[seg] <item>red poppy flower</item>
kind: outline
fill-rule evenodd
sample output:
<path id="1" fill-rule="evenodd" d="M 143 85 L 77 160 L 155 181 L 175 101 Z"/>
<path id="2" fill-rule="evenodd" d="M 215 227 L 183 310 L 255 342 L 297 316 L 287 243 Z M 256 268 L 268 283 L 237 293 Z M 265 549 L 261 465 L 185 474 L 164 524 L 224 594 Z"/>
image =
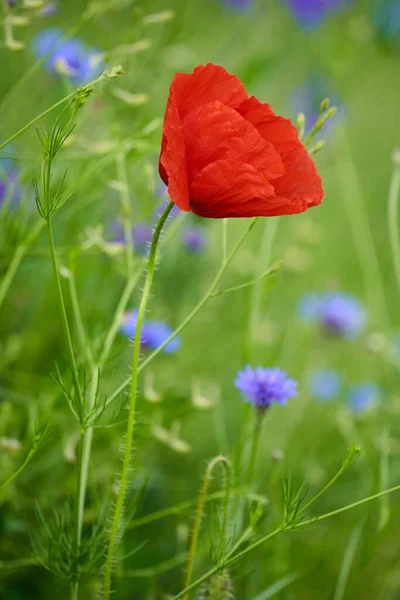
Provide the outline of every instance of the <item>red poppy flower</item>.
<path id="1" fill-rule="evenodd" d="M 241 81 L 221 67 L 211 63 L 204 66 L 200 65 L 190 74 L 177 73 L 173 79 L 165 115 L 159 167 L 161 179 L 167 184 L 170 197 L 181 210 L 193 212 L 200 216 L 212 218 L 270 216 L 299 213 L 321 203 L 323 196 L 322 184 L 313 162 L 300 140 L 296 129 L 289 120 L 275 115 L 271 107 L 248 95 Z"/>

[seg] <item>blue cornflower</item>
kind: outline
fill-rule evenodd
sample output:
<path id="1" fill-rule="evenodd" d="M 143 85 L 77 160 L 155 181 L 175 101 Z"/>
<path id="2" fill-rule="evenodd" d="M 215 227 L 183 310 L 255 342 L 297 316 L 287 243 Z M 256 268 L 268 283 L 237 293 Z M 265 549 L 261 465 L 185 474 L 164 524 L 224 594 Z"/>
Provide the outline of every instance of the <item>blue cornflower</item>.
<path id="1" fill-rule="evenodd" d="M 37 57 L 41 58 L 48 55 L 46 63 L 46 67 L 49 71 L 67 76 L 73 81 L 79 84 L 87 82 L 96 77 L 101 73 L 103 66 L 103 61 L 102 54 L 97 50 L 87 47 L 79 40 L 73 38 L 62 42 L 63 34 L 59 29 L 48 29 L 40 33 L 35 39 L 33 43 L 34 52 Z"/>
<path id="2" fill-rule="evenodd" d="M 335 335 L 340 335 L 352 339 L 357 337 L 364 329 L 366 325 L 366 311 L 357 298 L 341 293 L 327 293 L 325 294 L 313 294 L 307 295 L 300 299 L 298 306 L 299 314 L 306 320 L 317 322 L 328 332 Z"/>
<path id="3" fill-rule="evenodd" d="M 305 28 L 312 28 L 316 27 L 325 19 L 335 12 L 347 6 L 353 0 L 286 0 L 286 3 L 289 9 L 299 24 Z"/>
<path id="4" fill-rule="evenodd" d="M 144 223 L 140 223 L 132 226 L 132 238 L 135 249 L 137 253 L 142 255 L 146 255 L 150 246 L 153 236 L 153 229 L 148 225 Z M 115 227 L 115 241 L 121 244 L 125 244 L 126 240 L 124 230 L 122 224 L 118 223 Z"/>
<path id="5" fill-rule="evenodd" d="M 374 25 L 382 37 L 389 42 L 395 41 L 397 37 L 400 41 L 400 0 L 378 0 L 372 10 L 372 20 Z"/>
<path id="6" fill-rule="evenodd" d="M 355 413 L 363 412 L 373 407 L 377 402 L 381 395 L 381 390 L 377 385 L 369 383 L 363 383 L 354 386 L 349 390 L 348 399 L 348 403 L 351 411 Z"/>
<path id="7" fill-rule="evenodd" d="M 140 342 L 142 350 L 154 350 L 164 343 L 173 332 L 173 331 L 166 323 L 159 321 L 144 321 L 142 326 Z M 136 326 L 138 315 L 137 310 L 131 310 L 125 314 L 121 328 L 121 332 L 130 339 L 134 339 L 136 330 Z M 164 353 L 175 353 L 180 347 L 181 343 L 179 337 L 175 337 L 163 350 Z"/>
<path id="8" fill-rule="evenodd" d="M 339 394 L 341 386 L 341 378 L 334 370 L 326 369 L 321 369 L 313 372 L 309 379 L 309 387 L 311 394 L 319 400 L 324 401 L 328 401 L 334 398 Z"/>
<path id="9" fill-rule="evenodd" d="M 182 234 L 184 244 L 190 253 L 197 253 L 202 251 L 206 244 L 206 233 L 204 228 L 197 226 L 193 226 L 185 229 Z"/>
<path id="10" fill-rule="evenodd" d="M 58 6 L 56 2 L 50 2 L 43 6 L 40 12 L 45 16 L 52 16 L 57 13 L 58 9 Z"/>
<path id="11" fill-rule="evenodd" d="M 18 174 L 13 170 L 7 169 L 0 169 L 0 209 L 7 202 L 7 206 L 14 207 L 18 206 L 21 200 L 22 195 L 22 191 L 21 186 L 18 180 Z"/>
<path id="12" fill-rule="evenodd" d="M 237 377 L 234 382 L 235 387 L 242 393 L 247 401 L 258 407 L 265 408 L 269 407 L 274 402 L 284 405 L 288 399 L 298 395 L 297 389 L 297 382 L 289 378 L 285 372 L 278 368 L 266 368 L 258 367 L 254 369 L 247 364 L 245 370 L 238 372 Z"/>

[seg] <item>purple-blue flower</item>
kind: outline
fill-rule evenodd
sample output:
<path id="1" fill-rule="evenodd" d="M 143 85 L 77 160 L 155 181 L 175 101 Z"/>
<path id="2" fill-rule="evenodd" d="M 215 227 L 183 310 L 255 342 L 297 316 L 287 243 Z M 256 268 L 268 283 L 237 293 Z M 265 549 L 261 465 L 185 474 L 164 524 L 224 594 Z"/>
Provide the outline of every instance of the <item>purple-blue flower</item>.
<path id="1" fill-rule="evenodd" d="M 141 348 L 145 350 L 155 350 L 166 341 L 173 332 L 173 331 L 166 323 L 159 321 L 144 321 L 142 325 L 140 340 Z M 135 337 L 138 314 L 136 310 L 131 310 L 125 314 L 121 328 L 121 333 L 132 340 Z M 175 337 L 162 351 L 166 353 L 174 353 L 180 348 L 181 342 L 179 337 Z"/>
<path id="2" fill-rule="evenodd" d="M 66 76 L 78 84 L 85 83 L 96 77 L 101 73 L 103 66 L 103 61 L 102 54 L 97 50 L 88 47 L 79 40 L 73 38 L 62 42 L 63 34 L 59 29 L 48 29 L 43 31 L 34 39 L 33 44 L 34 52 L 37 58 L 42 58 L 47 55 L 46 67 L 49 71 Z"/>
<path id="3" fill-rule="evenodd" d="M 286 3 L 289 9 L 299 24 L 305 28 L 312 28 L 316 27 L 324 20 L 334 13 L 350 4 L 352 0 L 286 0 Z"/>
<path id="4" fill-rule="evenodd" d="M 45 16 L 52 16 L 57 13 L 58 9 L 58 6 L 56 2 L 50 2 L 43 6 L 40 12 Z"/>
<path id="5" fill-rule="evenodd" d="M 10 207 L 16 207 L 20 203 L 22 195 L 22 191 L 21 186 L 19 182 L 17 173 L 13 170 L 8 168 L 2 168 L 0 163 L 0 208 L 6 203 Z"/>
<path id="6" fill-rule="evenodd" d="M 348 401 L 349 406 L 352 412 L 357 413 L 363 412 L 373 407 L 381 396 L 381 390 L 377 385 L 369 383 L 363 383 L 354 386 L 349 390 Z"/>
<path id="7" fill-rule="evenodd" d="M 319 400 L 324 401 L 328 401 L 338 396 L 341 388 L 341 378 L 334 370 L 326 369 L 321 369 L 313 372 L 309 379 L 309 388 L 312 395 Z"/>
<path id="8" fill-rule="evenodd" d="M 353 339 L 360 335 L 365 328 L 366 324 L 366 312 L 364 308 L 357 298 L 343 293 L 328 293 L 324 294 L 310 294 L 302 297 L 299 302 L 298 307 L 298 312 L 304 319 L 318 323 L 329 333 L 335 335 L 341 335 L 347 338 Z"/>
<path id="9" fill-rule="evenodd" d="M 145 255 L 147 254 L 153 237 L 153 229 L 148 225 L 144 223 L 140 223 L 132 226 L 132 238 L 135 250 L 138 254 Z M 121 223 L 118 223 L 115 227 L 115 242 L 125 244 L 126 239 L 123 227 Z"/>
<path id="10" fill-rule="evenodd" d="M 377 0 L 372 11 L 372 21 L 377 30 L 382 37 L 389 42 L 395 41 L 397 38 L 400 42 L 400 0 Z"/>
<path id="11" fill-rule="evenodd" d="M 189 252 L 193 253 L 197 253 L 202 251 L 206 244 L 206 233 L 203 227 L 196 226 L 192 226 L 183 230 L 182 236 L 184 244 Z"/>
<path id="12" fill-rule="evenodd" d="M 267 408 L 274 402 L 282 405 L 286 404 L 288 399 L 298 396 L 297 386 L 297 382 L 287 376 L 285 372 L 278 368 L 266 368 L 258 367 L 254 369 L 247 364 L 244 370 L 237 373 L 237 377 L 234 381 L 234 385 L 243 395 L 247 401 L 258 407 Z"/>

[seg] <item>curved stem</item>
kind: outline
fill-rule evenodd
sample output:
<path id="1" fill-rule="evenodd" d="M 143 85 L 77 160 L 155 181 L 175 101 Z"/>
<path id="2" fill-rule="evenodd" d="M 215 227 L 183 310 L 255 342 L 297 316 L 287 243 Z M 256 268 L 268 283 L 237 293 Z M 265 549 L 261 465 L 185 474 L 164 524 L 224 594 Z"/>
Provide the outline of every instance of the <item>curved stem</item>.
<path id="1" fill-rule="evenodd" d="M 166 340 L 143 361 L 138 368 L 138 372 L 140 372 L 176 337 L 186 328 L 200 310 L 212 296 L 228 266 L 247 237 L 255 225 L 258 220 L 258 217 L 252 220 L 242 235 L 225 261 L 222 262 L 221 266 L 214 279 L 209 289 L 200 301 L 184 320 L 181 324 Z M 109 398 L 107 402 L 107 406 L 113 402 L 116 398 L 128 388 L 131 383 L 131 377 L 128 377 Z"/>
<path id="2" fill-rule="evenodd" d="M 229 501 L 232 478 L 232 471 L 230 462 L 224 456 L 218 456 L 210 461 L 207 468 L 204 481 L 199 498 L 198 503 L 192 537 L 190 547 L 185 582 L 185 588 L 188 588 L 191 582 L 198 540 L 206 497 L 213 470 L 216 465 L 220 464 L 225 468 L 226 476 L 226 485 L 224 509 L 224 518 L 222 526 L 221 539 L 221 547 L 223 551 L 226 544 L 227 526 Z M 185 596 L 185 600 L 189 600 L 189 592 Z"/>
<path id="3" fill-rule="evenodd" d="M 389 193 L 388 212 L 389 228 L 391 247 L 396 279 L 399 290 L 400 292 L 400 250 L 399 227 L 399 206 L 398 208 L 400 192 L 400 167 L 396 165 L 393 174 Z"/>
<path id="4" fill-rule="evenodd" d="M 129 409 L 127 429 L 126 443 L 123 461 L 123 466 L 117 501 L 113 517 L 107 558 L 105 568 L 104 591 L 104 599 L 109 600 L 111 591 L 111 579 L 114 562 L 114 555 L 120 532 L 121 526 L 122 515 L 124 507 L 131 459 L 135 418 L 135 413 L 137 389 L 141 331 L 152 284 L 154 274 L 158 242 L 165 222 L 173 206 L 173 202 L 169 202 L 158 223 L 154 233 L 149 254 L 147 275 L 139 308 L 133 348 L 131 385 L 130 392 Z"/>

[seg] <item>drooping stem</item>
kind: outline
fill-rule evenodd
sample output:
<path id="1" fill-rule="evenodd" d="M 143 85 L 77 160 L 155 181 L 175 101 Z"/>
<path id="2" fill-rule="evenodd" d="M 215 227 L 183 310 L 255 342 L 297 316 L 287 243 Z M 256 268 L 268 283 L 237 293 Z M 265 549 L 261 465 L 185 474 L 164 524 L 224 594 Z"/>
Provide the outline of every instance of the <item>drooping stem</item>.
<path id="1" fill-rule="evenodd" d="M 126 493 L 128 485 L 128 480 L 132 451 L 135 416 L 139 363 L 141 331 L 152 284 L 154 274 L 156 259 L 158 242 L 165 222 L 173 206 L 173 202 L 169 202 L 160 219 L 156 227 L 152 240 L 148 262 L 146 278 L 139 308 L 133 347 L 131 384 L 130 391 L 129 408 L 126 439 L 126 443 L 124 455 L 122 472 L 117 501 L 112 521 L 111 531 L 105 568 L 104 591 L 104 599 L 109 600 L 111 591 L 111 583 L 112 571 L 114 564 L 114 555 L 120 532 Z"/>
<path id="2" fill-rule="evenodd" d="M 396 279 L 399 290 L 400 292 L 400 249 L 399 226 L 399 210 L 400 188 L 400 166 L 396 164 L 393 174 L 389 192 L 388 213 L 390 238 L 392 254 Z"/>
<path id="3" fill-rule="evenodd" d="M 202 488 L 200 494 L 198 502 L 194 526 L 191 541 L 187 566 L 185 582 L 185 588 L 188 588 L 191 582 L 198 541 L 203 513 L 209 485 L 214 467 L 220 464 L 225 468 L 226 478 L 224 513 L 221 534 L 221 547 L 224 552 L 226 543 L 228 516 L 229 500 L 232 481 L 232 470 L 230 462 L 224 456 L 217 456 L 208 464 Z M 189 600 L 189 592 L 185 595 L 185 600 Z"/>

